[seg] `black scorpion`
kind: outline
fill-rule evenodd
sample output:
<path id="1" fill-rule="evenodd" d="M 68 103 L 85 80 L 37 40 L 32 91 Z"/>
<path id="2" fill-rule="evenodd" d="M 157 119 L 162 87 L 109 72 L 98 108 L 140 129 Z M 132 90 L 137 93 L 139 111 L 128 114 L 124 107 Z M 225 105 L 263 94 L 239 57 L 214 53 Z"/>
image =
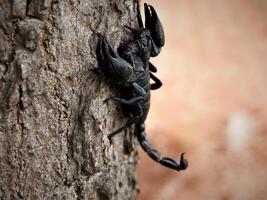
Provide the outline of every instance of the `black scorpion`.
<path id="1" fill-rule="evenodd" d="M 155 161 L 167 167 L 178 171 L 187 169 L 188 163 L 184 157 L 184 153 L 181 154 L 180 161 L 179 163 L 172 159 L 167 157 L 162 157 L 156 150 L 152 148 L 145 136 L 145 127 L 144 123 L 148 113 L 150 105 L 150 90 L 154 90 L 160 88 L 162 84 L 160 80 L 151 72 L 157 72 L 157 69 L 153 64 L 149 62 L 150 57 L 154 57 L 158 55 L 165 41 L 163 28 L 155 10 L 152 6 L 145 3 L 144 5 L 145 13 L 145 28 L 142 21 L 138 1 L 137 4 L 137 17 L 139 26 L 138 30 L 127 26 L 124 26 L 133 32 L 134 38 L 133 40 L 121 46 L 115 51 L 104 36 L 100 35 L 100 37 L 97 48 L 97 58 L 99 66 L 107 78 L 121 89 L 122 93 L 122 98 L 113 96 L 105 100 L 112 100 L 121 103 L 124 111 L 129 117 L 129 118 L 125 125 L 112 133 L 108 135 L 109 140 L 118 133 L 125 130 L 132 125 L 135 124 L 135 133 L 144 151 Z M 150 77 L 155 82 L 150 85 Z"/>

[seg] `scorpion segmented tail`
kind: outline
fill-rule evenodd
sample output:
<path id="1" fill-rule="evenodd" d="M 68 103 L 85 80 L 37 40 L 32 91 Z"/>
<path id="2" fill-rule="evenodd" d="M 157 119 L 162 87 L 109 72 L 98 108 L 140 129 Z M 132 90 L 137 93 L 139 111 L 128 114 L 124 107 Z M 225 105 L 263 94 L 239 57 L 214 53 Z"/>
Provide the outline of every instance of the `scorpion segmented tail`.
<path id="1" fill-rule="evenodd" d="M 188 161 L 184 158 L 184 154 L 186 153 L 182 153 L 180 158 L 180 162 L 178 163 L 174 160 L 170 158 L 166 157 L 161 157 L 160 153 L 157 150 L 153 149 L 151 145 L 147 140 L 145 136 L 145 124 L 143 123 L 140 123 L 136 124 L 136 133 L 141 146 L 142 146 L 143 150 L 155 161 L 166 167 L 179 171 L 181 170 L 185 170 L 188 166 Z"/>

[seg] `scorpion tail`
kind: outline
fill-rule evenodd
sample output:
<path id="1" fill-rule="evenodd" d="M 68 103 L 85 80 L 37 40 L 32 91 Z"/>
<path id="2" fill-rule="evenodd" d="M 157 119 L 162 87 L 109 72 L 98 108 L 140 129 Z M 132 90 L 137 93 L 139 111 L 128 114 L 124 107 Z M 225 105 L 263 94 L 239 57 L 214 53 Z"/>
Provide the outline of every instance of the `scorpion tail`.
<path id="1" fill-rule="evenodd" d="M 161 155 L 154 149 L 153 149 L 151 145 L 147 140 L 145 136 L 145 127 L 144 123 L 138 123 L 136 126 L 136 133 L 141 146 L 146 153 L 155 161 L 166 167 L 179 171 L 181 170 L 185 170 L 188 166 L 188 161 L 184 158 L 184 154 L 186 153 L 182 153 L 180 157 L 180 162 L 178 163 L 174 160 L 170 158 L 166 157 L 161 157 Z"/>

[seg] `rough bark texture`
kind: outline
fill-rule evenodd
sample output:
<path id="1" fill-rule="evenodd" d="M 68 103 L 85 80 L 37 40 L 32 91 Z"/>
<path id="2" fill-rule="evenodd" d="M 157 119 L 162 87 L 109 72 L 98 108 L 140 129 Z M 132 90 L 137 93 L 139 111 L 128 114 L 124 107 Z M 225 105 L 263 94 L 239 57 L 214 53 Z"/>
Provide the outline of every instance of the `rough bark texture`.
<path id="1" fill-rule="evenodd" d="M 135 168 L 137 155 L 136 148 L 137 144 L 134 138 L 129 134 L 116 137 L 111 147 L 106 135 L 126 122 L 119 107 L 114 103 L 102 103 L 105 99 L 118 91 L 106 81 L 104 77 L 91 70 L 97 67 L 95 51 L 98 38 L 96 33 L 104 33 L 114 46 L 118 46 L 123 41 L 129 39 L 129 34 L 122 25 L 136 25 L 136 9 L 133 0 L 71 0 L 67 1 L 37 0 L 0 0 L 0 199 L 98 199 L 135 199 L 137 192 Z"/>

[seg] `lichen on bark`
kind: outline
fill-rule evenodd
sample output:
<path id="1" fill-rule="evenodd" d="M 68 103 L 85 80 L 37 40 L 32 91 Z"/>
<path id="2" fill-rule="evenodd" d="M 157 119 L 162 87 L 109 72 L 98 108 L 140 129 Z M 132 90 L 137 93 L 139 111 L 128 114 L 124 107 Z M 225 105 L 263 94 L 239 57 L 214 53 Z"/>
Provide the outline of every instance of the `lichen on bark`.
<path id="1" fill-rule="evenodd" d="M 136 26 L 136 9 L 134 0 L 112 0 L 108 1 L 100 0 L 61 1 L 45 0 L 0 0 L 0 199 L 9 199 L 135 199 L 138 190 L 136 180 L 135 168 L 137 160 L 136 142 L 131 134 L 117 136 L 111 147 L 107 138 L 107 134 L 122 125 L 126 120 L 119 107 L 113 103 L 103 103 L 103 100 L 118 91 L 99 74 L 95 72 L 97 65 L 95 51 L 98 38 L 97 33 L 105 34 L 111 43 L 116 47 L 123 41 L 128 40 L 131 35 L 122 27 L 126 24 Z"/>

